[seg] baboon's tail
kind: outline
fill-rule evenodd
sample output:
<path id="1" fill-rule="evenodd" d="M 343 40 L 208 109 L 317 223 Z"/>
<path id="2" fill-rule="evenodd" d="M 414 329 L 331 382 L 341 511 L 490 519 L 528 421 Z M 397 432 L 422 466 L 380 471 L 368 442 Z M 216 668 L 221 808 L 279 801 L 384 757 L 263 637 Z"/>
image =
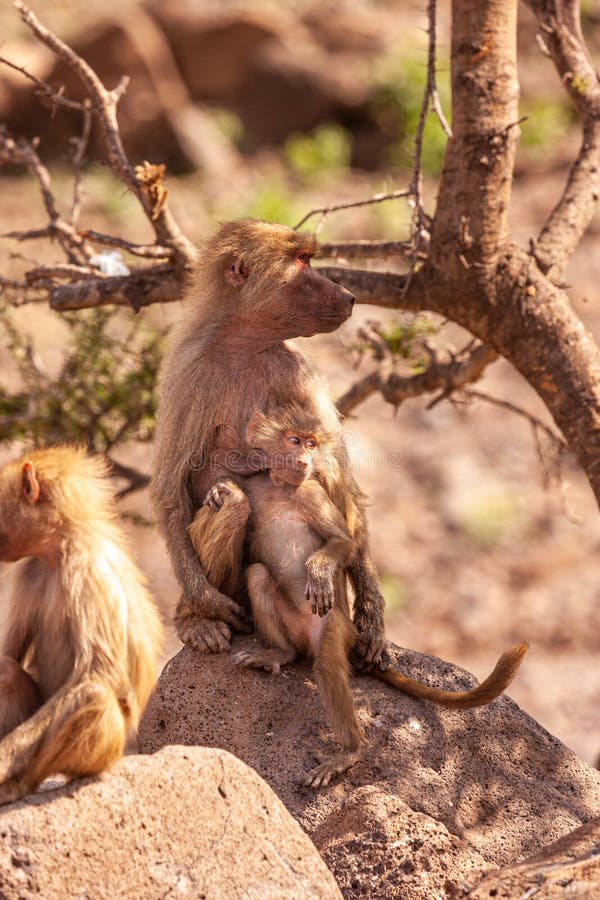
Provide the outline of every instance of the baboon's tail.
<path id="1" fill-rule="evenodd" d="M 368 673 L 391 686 L 411 696 L 429 701 L 442 706 L 454 708 L 467 708 L 487 705 L 504 691 L 513 679 L 529 646 L 524 640 L 503 653 L 491 674 L 478 687 L 465 691 L 447 691 L 427 686 L 393 669 L 381 670 L 375 668 Z"/>

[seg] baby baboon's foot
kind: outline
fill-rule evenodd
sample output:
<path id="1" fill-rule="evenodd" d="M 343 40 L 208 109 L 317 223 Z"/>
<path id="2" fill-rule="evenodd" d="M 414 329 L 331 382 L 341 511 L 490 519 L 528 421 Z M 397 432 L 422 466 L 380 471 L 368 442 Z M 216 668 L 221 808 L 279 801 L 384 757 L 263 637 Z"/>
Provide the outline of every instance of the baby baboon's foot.
<path id="1" fill-rule="evenodd" d="M 233 662 L 239 666 L 263 669 L 274 674 L 280 674 L 281 666 L 293 661 L 294 655 L 288 651 L 277 649 L 262 649 L 258 648 L 238 652 L 233 655 Z"/>
<path id="2" fill-rule="evenodd" d="M 323 787 L 329 784 L 330 780 L 335 776 L 344 772 L 354 766 L 361 756 L 361 750 L 354 751 L 344 751 L 325 758 L 319 765 L 310 771 L 303 782 L 304 786 L 316 788 Z"/>

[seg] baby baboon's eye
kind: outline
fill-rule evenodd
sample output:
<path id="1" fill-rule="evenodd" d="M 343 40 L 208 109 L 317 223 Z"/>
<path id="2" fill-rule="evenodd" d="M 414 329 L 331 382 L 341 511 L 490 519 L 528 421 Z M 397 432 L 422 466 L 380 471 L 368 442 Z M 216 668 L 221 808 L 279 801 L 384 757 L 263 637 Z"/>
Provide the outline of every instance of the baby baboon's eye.
<path id="1" fill-rule="evenodd" d="M 287 439 L 289 443 L 295 446 L 299 446 L 301 442 L 299 437 L 295 435 L 291 434 L 293 435 L 288 435 Z"/>

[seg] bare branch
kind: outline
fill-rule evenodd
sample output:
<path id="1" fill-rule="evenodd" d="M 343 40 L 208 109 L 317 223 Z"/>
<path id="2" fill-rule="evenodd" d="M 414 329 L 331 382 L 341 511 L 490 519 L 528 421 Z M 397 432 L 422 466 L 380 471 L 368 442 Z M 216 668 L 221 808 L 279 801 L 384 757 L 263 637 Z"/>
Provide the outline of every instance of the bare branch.
<path id="1" fill-rule="evenodd" d="M 581 32 L 578 0 L 526 0 L 543 28 L 544 43 L 582 123 L 583 137 L 581 149 L 569 173 L 563 196 L 547 220 L 532 251 L 540 269 L 556 283 L 560 282 L 562 272 L 593 218 L 600 191 L 600 81 Z"/>
<path id="2" fill-rule="evenodd" d="M 370 258 L 384 258 L 390 256 L 411 256 L 414 250 L 414 243 L 410 241 L 381 241 L 359 240 L 355 241 L 329 242 L 320 244 L 317 253 L 317 258 L 343 258 L 347 259 Z"/>
<path id="3" fill-rule="evenodd" d="M 118 237 L 101 233 L 91 229 L 86 229 L 80 232 L 82 236 L 94 243 L 122 249 L 135 256 L 146 258 L 171 258 L 174 254 L 173 248 L 160 246 L 156 244 L 152 245 L 144 245 L 136 244 Z"/>
<path id="4" fill-rule="evenodd" d="M 477 5 L 463 0 L 455 0 L 451 47 L 453 101 L 452 136 L 447 145 L 437 204 L 429 258 L 436 268 L 459 281 L 464 277 L 464 265 L 493 267 L 509 236 L 508 210 L 518 135 L 518 84 L 516 58 L 517 0 L 491 0 Z M 457 246 L 462 220 L 468 220 L 471 246 L 461 252 Z"/>
<path id="5" fill-rule="evenodd" d="M 0 55 L 0 63 L 18 72 L 36 85 L 38 89 L 37 93 L 44 96 L 51 101 L 52 105 L 62 106 L 68 109 L 78 111 L 82 113 L 86 111 L 83 103 L 72 100 L 64 96 L 61 89 L 56 91 L 46 82 L 38 78 L 23 67 Z"/>
<path id="6" fill-rule="evenodd" d="M 537 431 L 541 431 L 549 438 L 553 445 L 562 451 L 568 451 L 568 446 L 563 437 L 536 416 L 524 409 L 509 401 L 494 397 L 486 393 L 472 389 L 466 389 L 463 395 L 468 399 L 478 399 L 485 402 L 510 411 L 515 414 L 527 420 Z"/>
<path id="7" fill-rule="evenodd" d="M 80 280 L 85 280 L 101 278 L 106 278 L 99 271 L 92 271 L 86 267 L 69 264 L 54 264 L 52 265 L 42 265 L 28 271 L 25 276 L 25 283 L 29 285 L 38 281 L 48 280 L 54 278 L 66 278 Z"/>
<path id="8" fill-rule="evenodd" d="M 411 278 L 405 274 L 401 274 L 325 266 L 318 269 L 324 276 L 345 287 L 356 295 L 358 303 L 370 304 L 391 309 L 404 309 L 418 311 L 433 308 L 428 305 L 429 297 L 429 286 L 420 271 Z"/>
<path id="9" fill-rule="evenodd" d="M 430 405 L 448 397 L 455 391 L 479 379 L 488 365 L 498 359 L 498 353 L 488 345 L 478 343 L 473 348 L 473 340 L 463 350 L 456 352 L 451 351 L 449 356 L 430 344 L 426 345 L 430 360 L 426 370 L 414 375 L 400 375 L 390 370 L 388 362 L 353 385 L 337 402 L 338 409 L 342 415 L 347 415 L 372 394 L 379 392 L 385 401 L 397 408 L 405 400 L 436 391 L 442 392 Z"/>
<path id="10" fill-rule="evenodd" d="M 123 78 L 117 88 L 111 91 L 107 90 L 92 68 L 66 44 L 44 26 L 22 0 L 9 0 L 31 32 L 69 66 L 83 84 L 89 96 L 94 117 L 99 125 L 105 149 L 112 169 L 139 200 L 154 229 L 158 242 L 173 247 L 176 252 L 174 265 L 184 268 L 192 261 L 195 255 L 194 247 L 181 231 L 173 219 L 165 202 L 157 206 L 155 195 L 137 176 L 124 150 L 118 126 L 116 111 L 118 102 L 128 82 Z"/>
<path id="11" fill-rule="evenodd" d="M 85 243 L 73 226 L 63 220 L 58 211 L 53 193 L 50 174 L 38 155 L 34 142 L 30 142 L 22 138 L 15 140 L 4 126 L 0 125 L 0 164 L 22 165 L 28 168 L 37 179 L 47 214 L 50 221 L 45 230 L 48 235 L 57 239 L 71 263 L 75 264 L 86 263 L 89 256 Z M 29 239 L 32 233 L 19 233 L 19 240 Z M 37 229 L 34 236 L 39 237 L 43 232 Z"/>
<path id="12" fill-rule="evenodd" d="M 183 279 L 168 265 L 158 265 L 140 270 L 127 276 L 101 277 L 83 282 L 77 282 L 52 287 L 50 291 L 50 307 L 57 311 L 75 310 L 110 305 L 129 307 L 137 311 L 143 307 L 156 303 L 166 303 L 181 299 L 183 288 Z"/>
<path id="13" fill-rule="evenodd" d="M 83 123 L 81 136 L 79 138 L 73 137 L 71 141 L 73 149 L 72 161 L 75 172 L 73 191 L 73 199 L 70 219 L 70 223 L 73 227 L 77 227 L 81 211 L 82 199 L 83 169 L 86 154 L 90 138 L 92 126 L 92 116 L 91 107 L 89 101 L 85 101 L 83 105 Z"/>
<path id="14" fill-rule="evenodd" d="M 136 491 L 145 488 L 150 482 L 150 476 L 132 467 L 119 462 L 108 455 L 108 460 L 112 469 L 112 473 L 115 478 L 123 479 L 127 481 L 127 486 L 116 493 L 117 499 L 121 499 Z"/>
<path id="15" fill-rule="evenodd" d="M 333 212 L 375 204 L 390 200 L 411 196 L 413 192 L 410 188 L 401 190 L 384 193 L 378 193 L 367 199 L 336 204 L 315 208 L 306 214 L 294 227 L 296 230 L 300 228 L 312 217 L 319 214 L 325 216 Z"/>

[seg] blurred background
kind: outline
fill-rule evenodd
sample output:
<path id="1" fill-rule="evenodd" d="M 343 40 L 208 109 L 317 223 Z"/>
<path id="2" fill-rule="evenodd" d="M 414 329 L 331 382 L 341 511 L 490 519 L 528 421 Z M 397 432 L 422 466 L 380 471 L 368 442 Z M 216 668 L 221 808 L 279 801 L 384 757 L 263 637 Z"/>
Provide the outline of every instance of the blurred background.
<path id="1" fill-rule="evenodd" d="M 405 187 L 411 178 L 415 130 L 426 71 L 426 22 L 422 0 L 205 2 L 201 0 L 31 1 L 31 8 L 92 65 L 109 88 L 125 73 L 132 79 L 118 109 L 121 130 L 131 162 L 166 163 L 170 208 L 183 231 L 195 242 L 210 234 L 220 220 L 250 216 L 294 225 L 311 209 Z M 575 464 L 566 462 L 557 478 L 551 448 L 537 445 L 529 421 L 488 403 L 440 403 L 428 410 L 431 396 L 404 403 L 397 411 L 373 396 L 346 421 L 347 437 L 361 487 L 368 496 L 373 551 L 387 603 L 387 633 L 395 643 L 452 660 L 482 677 L 509 642 L 529 639 L 531 652 L 510 693 L 523 708 L 590 763 L 600 752 L 599 582 L 600 518 L 587 482 Z M 90 311 L 61 317 L 38 303 L 0 312 L 0 462 L 16 454 L 25 440 L 81 439 L 142 474 L 150 469 L 156 370 L 167 329 L 178 313 L 177 304 L 152 307 L 139 314 Z M 536 41 L 536 23 L 521 4 L 519 34 L 522 130 L 511 209 L 513 235 L 523 246 L 536 235 L 559 196 L 579 143 L 578 127 L 553 68 Z M 435 318 L 419 319 L 362 306 L 338 332 L 298 342 L 328 376 L 336 397 L 375 364 L 366 353 L 358 362 L 356 329 L 371 318 L 405 336 L 399 367 L 413 372 L 419 365 L 422 333 L 441 346 L 466 344 L 469 335 Z M 57 202 L 69 206 L 73 186 L 68 142 L 79 126 L 66 109 L 48 110 L 20 74 L 0 66 L 0 118 L 16 134 L 40 137 L 39 153 L 51 171 Z M 143 243 L 152 241 L 151 229 L 137 205 L 91 144 L 84 186 L 81 225 Z M 177 588 L 144 489 L 129 493 L 121 505 L 134 550 L 167 619 L 177 599 Z M 401 200 L 330 214 L 321 225 L 319 239 L 403 239 L 410 213 Z M 76 98 L 80 89 L 46 49 L 35 43 L 7 2 L 0 0 L 1 53 Z M 597 216 L 566 272 L 571 299 L 587 326 L 600 338 L 600 256 L 596 253 L 600 224 Z M 33 228 L 46 223 L 38 188 L 29 173 L 0 169 L 0 231 Z M 549 421 L 542 403 L 512 367 L 500 360 L 476 387 Z M 23 244 L 1 240 L 0 274 L 16 278 L 30 263 L 57 260 L 57 250 L 44 241 Z M 429 117 L 423 155 L 427 209 L 433 211 L 446 138 L 435 118 Z M 442 105 L 449 116 L 449 3 L 439 2 L 438 80 Z M 582 3 L 584 31 L 593 56 L 600 59 L 600 8 L 591 0 Z M 0 591 L 6 598 L 11 572 L 3 569 Z M 166 656 L 179 647 L 171 632 Z M 378 261 L 372 268 L 391 269 L 392 262 Z"/>

